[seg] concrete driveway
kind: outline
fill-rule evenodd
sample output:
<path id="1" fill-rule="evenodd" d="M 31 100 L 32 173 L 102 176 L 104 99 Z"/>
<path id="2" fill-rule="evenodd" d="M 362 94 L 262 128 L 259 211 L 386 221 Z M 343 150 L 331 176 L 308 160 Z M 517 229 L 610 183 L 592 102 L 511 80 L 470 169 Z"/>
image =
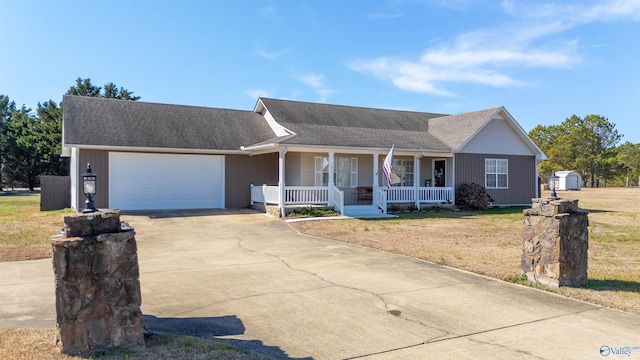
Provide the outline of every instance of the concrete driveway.
<path id="1" fill-rule="evenodd" d="M 280 220 L 247 210 L 230 211 L 162 212 L 122 216 L 136 229 L 141 276 L 144 325 L 154 331 L 172 332 L 229 339 L 237 345 L 280 359 L 555 359 L 623 358 L 640 359 L 640 317 L 402 256 L 340 242 L 301 235 Z M 55 314 L 51 259 L 0 264 L 0 327 L 55 328 Z M 615 351 L 627 347 L 632 356 L 617 355 Z"/>

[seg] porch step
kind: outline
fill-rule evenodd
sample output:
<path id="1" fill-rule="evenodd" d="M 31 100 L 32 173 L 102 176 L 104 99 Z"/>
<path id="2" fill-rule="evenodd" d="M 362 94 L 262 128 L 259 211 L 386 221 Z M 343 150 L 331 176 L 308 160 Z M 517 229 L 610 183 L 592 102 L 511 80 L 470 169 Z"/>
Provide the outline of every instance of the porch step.
<path id="1" fill-rule="evenodd" d="M 351 217 L 361 218 L 380 217 L 388 217 L 388 215 L 383 214 L 382 211 L 375 206 L 371 205 L 349 205 L 344 207 L 344 213 L 343 215 Z"/>

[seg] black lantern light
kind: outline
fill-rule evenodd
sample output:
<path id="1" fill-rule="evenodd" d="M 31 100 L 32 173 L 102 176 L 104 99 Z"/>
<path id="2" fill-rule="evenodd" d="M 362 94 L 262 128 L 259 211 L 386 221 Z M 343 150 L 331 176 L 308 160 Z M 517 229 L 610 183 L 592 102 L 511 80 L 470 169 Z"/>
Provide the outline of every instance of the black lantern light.
<path id="1" fill-rule="evenodd" d="M 554 170 L 551 176 L 548 177 L 548 182 L 549 188 L 552 192 L 550 197 L 552 200 L 556 200 L 560 199 L 557 196 L 556 191 L 559 187 L 559 176 L 556 175 Z"/>
<path id="2" fill-rule="evenodd" d="M 93 198 L 96 192 L 96 180 L 97 174 L 93 173 L 90 165 L 88 162 L 87 167 L 87 172 L 82 174 L 83 184 L 83 190 L 84 194 L 87 198 L 85 202 L 85 207 L 82 213 L 87 213 L 96 212 L 97 210 L 94 205 Z"/>

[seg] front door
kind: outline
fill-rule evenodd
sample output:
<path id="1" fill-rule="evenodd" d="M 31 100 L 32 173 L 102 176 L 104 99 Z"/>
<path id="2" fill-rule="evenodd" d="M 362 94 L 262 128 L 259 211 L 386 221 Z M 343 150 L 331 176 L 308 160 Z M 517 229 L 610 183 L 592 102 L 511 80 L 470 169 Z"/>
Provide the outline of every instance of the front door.
<path id="1" fill-rule="evenodd" d="M 433 165 L 434 172 L 433 174 L 434 182 L 434 186 L 437 187 L 445 187 L 446 181 L 446 161 L 444 160 L 434 160 Z"/>

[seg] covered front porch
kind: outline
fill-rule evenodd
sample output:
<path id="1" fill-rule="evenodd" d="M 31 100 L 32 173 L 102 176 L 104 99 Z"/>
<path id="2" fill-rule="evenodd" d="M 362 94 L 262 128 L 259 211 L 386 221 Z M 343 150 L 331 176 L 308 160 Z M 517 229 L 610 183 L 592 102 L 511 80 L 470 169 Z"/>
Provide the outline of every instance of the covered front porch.
<path id="1" fill-rule="evenodd" d="M 251 184 L 251 204 L 278 206 L 282 217 L 286 216 L 287 208 L 317 205 L 328 206 L 347 216 L 364 216 L 387 215 L 387 210 L 395 206 L 420 208 L 427 206 L 455 203 L 453 167 L 453 158 L 451 154 L 427 154 L 396 150 L 393 162 L 392 186 L 388 188 L 381 168 L 387 154 L 381 151 L 372 153 L 345 151 L 279 151 L 279 184 Z"/>

